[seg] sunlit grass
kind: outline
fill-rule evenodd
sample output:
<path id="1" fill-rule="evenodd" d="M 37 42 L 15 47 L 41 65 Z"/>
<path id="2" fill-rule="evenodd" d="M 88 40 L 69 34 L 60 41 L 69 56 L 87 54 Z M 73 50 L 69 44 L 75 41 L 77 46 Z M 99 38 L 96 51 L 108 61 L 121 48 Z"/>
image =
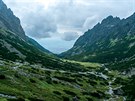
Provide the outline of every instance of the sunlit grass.
<path id="1" fill-rule="evenodd" d="M 85 67 L 89 67 L 98 68 L 102 66 L 100 63 L 96 63 L 88 62 L 81 62 L 72 60 L 68 60 L 64 59 L 63 60 L 63 61 L 67 62 L 65 61 L 73 63 L 77 63 Z"/>

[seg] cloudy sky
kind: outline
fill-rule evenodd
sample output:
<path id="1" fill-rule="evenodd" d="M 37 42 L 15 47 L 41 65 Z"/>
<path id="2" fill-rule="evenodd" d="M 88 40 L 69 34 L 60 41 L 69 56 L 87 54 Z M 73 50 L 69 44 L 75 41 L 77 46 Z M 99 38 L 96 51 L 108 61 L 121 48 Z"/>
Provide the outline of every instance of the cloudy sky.
<path id="1" fill-rule="evenodd" d="M 38 41 L 41 45 L 53 52 L 56 53 L 60 53 L 67 50 L 71 48 L 79 36 L 89 29 L 90 29 L 96 24 L 101 21 L 105 18 L 110 15 L 112 15 L 115 17 L 117 16 L 121 18 L 125 18 L 129 16 L 135 12 L 135 0 L 2 0 L 15 12 L 13 13 L 21 19 L 21 23 L 27 35 L 33 38 Z"/>

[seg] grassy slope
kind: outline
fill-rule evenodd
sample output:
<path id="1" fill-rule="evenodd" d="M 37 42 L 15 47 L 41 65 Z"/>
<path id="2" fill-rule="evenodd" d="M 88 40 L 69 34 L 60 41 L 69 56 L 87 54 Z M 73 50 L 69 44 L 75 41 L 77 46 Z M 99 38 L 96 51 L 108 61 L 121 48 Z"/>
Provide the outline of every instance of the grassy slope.
<path id="1" fill-rule="evenodd" d="M 14 96 L 20 101 L 20 99 L 24 99 L 27 101 L 72 101 L 73 97 L 76 96 L 79 98 L 79 101 L 99 101 L 99 99 L 102 101 L 105 99 L 109 99 L 111 96 L 105 92 L 109 91 L 108 90 L 109 88 L 108 86 L 108 82 L 114 77 L 112 76 L 118 77 L 118 74 L 114 72 L 109 73 L 109 75 L 107 71 L 104 73 L 106 74 L 111 78 L 107 80 L 106 80 L 101 77 L 93 75 L 94 74 L 87 74 L 84 72 L 80 73 L 77 71 L 72 72 L 68 71 L 58 70 L 54 70 L 44 68 L 43 69 L 41 65 L 31 65 L 28 63 L 20 63 L 0 60 L 0 94 L 11 95 L 9 96 Z M 83 68 L 87 68 L 87 71 L 92 72 L 97 72 L 102 71 L 101 67 L 99 67 L 99 64 L 96 68 L 95 64 L 90 63 L 88 66 L 88 64 L 83 67 Z M 5 97 L 4 99 L 4 97 L 0 99 L 1 100 L 6 99 L 10 100 L 9 99 Z M 115 88 L 119 86 L 119 84 L 115 84 Z M 86 63 L 82 63 L 78 62 L 83 65 Z"/>
<path id="2" fill-rule="evenodd" d="M 20 58 L 16 53 L 10 52 L 4 47 L 0 43 L 0 49 L 1 47 L 0 53 L 0 57 L 7 59 L 13 59 L 14 61 L 17 59 L 21 60 L 23 62 L 28 61 L 29 63 L 25 64 L 26 63 L 22 63 L 16 64 L 16 62 L 7 61 L 1 61 L 0 64 L 0 94 L 10 95 L 11 97 L 14 96 L 20 101 L 20 99 L 25 99 L 32 101 L 36 100 L 37 101 L 67 101 L 72 100 L 73 97 L 76 96 L 81 100 L 79 101 L 90 101 L 94 100 L 95 101 L 99 99 L 103 100 L 104 99 L 109 99 L 111 96 L 105 93 L 109 89 L 108 84 L 109 80 L 106 80 L 100 77 L 98 77 L 92 74 L 88 74 L 84 73 L 87 71 L 92 72 L 104 72 L 101 67 L 101 64 L 95 63 L 81 62 L 66 60 L 62 60 L 48 55 L 43 53 L 34 47 L 28 44 L 21 39 L 13 33 L 9 31 L 1 30 L 0 31 L 0 38 L 10 44 L 27 57 L 24 59 Z M 115 73 L 109 74 L 107 73 L 108 76 L 119 77 Z M 113 87 L 118 87 L 121 82 L 116 82 Z M 126 92 L 130 92 L 130 94 L 133 94 L 132 89 L 129 91 L 126 90 Z M 4 101 L 4 98 L 0 98 L 0 101 Z M 38 65 L 32 65 L 28 64 L 31 63 L 31 64 L 35 63 Z M 51 69 L 42 69 L 46 67 Z M 130 85 L 125 85 L 129 87 L 130 89 Z M 16 43 L 20 44 L 21 45 L 16 45 Z M 0 42 L 2 42 L 1 39 Z M 78 73 L 81 72 L 83 73 Z M 113 79 L 112 77 L 111 80 Z"/>
<path id="3" fill-rule="evenodd" d="M 64 62 L 62 61 L 58 58 L 51 55 L 49 55 L 37 49 L 37 48 L 30 44 L 25 41 L 16 35 L 12 32 L 8 30 L 6 30 L 0 29 L 0 57 L 5 59 L 14 61 L 19 60 L 23 62 L 26 61 L 30 63 L 34 63 L 41 64 L 45 67 L 55 69 L 60 69 L 72 71 L 71 70 L 75 71 L 73 70 L 84 71 L 80 68 L 77 68 L 81 66 L 79 65 L 74 63 L 74 65 L 72 62 L 72 64 L 68 62 Z M 15 52 L 11 52 L 6 46 L 5 48 L 4 42 L 5 42 L 10 45 L 11 50 L 13 50 L 13 48 L 20 52 L 23 56 L 23 57 L 19 55 Z"/>
<path id="4" fill-rule="evenodd" d="M 86 62 L 82 62 L 70 60 L 63 59 L 63 61 L 65 61 L 73 63 L 77 63 L 85 67 L 90 68 L 88 67 L 94 68 L 101 67 L 101 64 L 100 63 L 96 63 Z"/>

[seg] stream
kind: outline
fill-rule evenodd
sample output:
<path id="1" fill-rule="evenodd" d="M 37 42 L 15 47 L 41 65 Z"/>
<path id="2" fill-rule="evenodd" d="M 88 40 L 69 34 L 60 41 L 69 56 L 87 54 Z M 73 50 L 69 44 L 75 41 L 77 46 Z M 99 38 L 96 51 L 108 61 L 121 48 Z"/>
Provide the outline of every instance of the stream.
<path id="1" fill-rule="evenodd" d="M 106 93 L 110 95 L 111 97 L 113 97 L 108 100 L 103 100 L 106 101 L 118 101 L 116 100 L 120 97 L 122 97 L 123 100 L 121 101 L 126 101 L 126 98 L 123 96 L 121 96 L 115 95 L 114 90 L 121 89 L 122 85 L 121 85 L 118 87 L 114 88 L 113 89 L 112 84 L 116 79 L 117 78 L 113 78 L 110 82 L 109 80 L 109 86 L 108 84 L 109 89 Z M 107 70 L 109 69 L 104 66 L 105 67 L 104 71 L 105 70 L 109 72 L 111 71 Z M 106 74 L 105 76 L 108 78 L 109 78 Z"/>
<path id="2" fill-rule="evenodd" d="M 13 96 L 0 93 L 0 97 L 13 99 L 17 99 L 16 96 Z"/>

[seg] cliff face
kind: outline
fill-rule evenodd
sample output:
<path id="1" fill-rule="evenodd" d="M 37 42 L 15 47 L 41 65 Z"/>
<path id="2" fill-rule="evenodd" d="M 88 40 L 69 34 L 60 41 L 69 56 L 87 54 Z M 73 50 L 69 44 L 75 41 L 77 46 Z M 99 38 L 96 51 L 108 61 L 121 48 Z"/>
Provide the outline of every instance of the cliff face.
<path id="1" fill-rule="evenodd" d="M 19 17 L 18 19 L 13 13 L 10 8 L 7 8 L 7 7 L 2 0 L 0 0 L 0 28 L 7 29 L 15 33 L 19 36 L 24 39 L 26 39 L 25 33 L 20 23 Z"/>

